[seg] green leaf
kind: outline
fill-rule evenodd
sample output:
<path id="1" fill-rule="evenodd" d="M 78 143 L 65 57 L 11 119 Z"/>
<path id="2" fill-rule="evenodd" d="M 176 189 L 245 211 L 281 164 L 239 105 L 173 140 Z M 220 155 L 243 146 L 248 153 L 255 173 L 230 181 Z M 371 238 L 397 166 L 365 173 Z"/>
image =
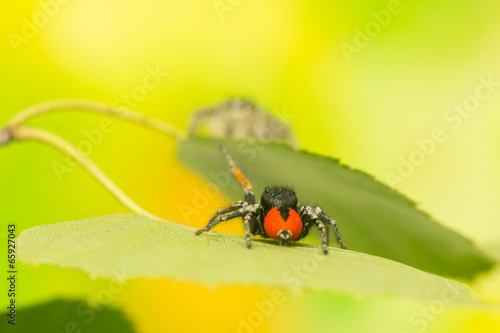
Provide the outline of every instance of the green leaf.
<path id="1" fill-rule="evenodd" d="M 287 184 L 295 188 L 299 199 L 304 204 L 316 204 L 322 206 L 329 215 L 336 220 L 344 242 L 349 249 L 390 259 L 439 275 L 469 279 L 478 272 L 490 269 L 494 262 L 483 253 L 467 238 L 437 223 L 427 214 L 418 209 L 415 203 L 367 174 L 340 164 L 338 160 L 302 151 L 296 151 L 285 145 L 272 143 L 268 144 L 239 141 L 193 138 L 180 141 L 179 158 L 186 164 L 220 186 L 234 200 L 241 200 L 243 196 L 241 188 L 231 175 L 225 160 L 217 147 L 222 142 L 237 164 L 253 185 L 258 200 L 263 187 L 270 185 L 280 185 Z"/>
<path id="2" fill-rule="evenodd" d="M 20 261 L 35 265 L 46 264 L 80 269 L 95 277 L 113 278 L 122 280 L 133 278 L 168 278 L 213 285 L 229 284 L 254 285 L 295 289 L 317 289 L 359 295 L 396 295 L 427 299 L 439 298 L 444 290 L 450 289 L 457 294 L 457 302 L 476 303 L 474 293 L 463 284 L 424 272 L 408 266 L 389 260 L 351 251 L 331 248 L 329 255 L 323 255 L 320 246 L 296 243 L 288 247 L 278 246 L 275 241 L 254 240 L 252 249 L 247 249 L 244 237 L 228 234 L 212 232 L 198 236 L 194 235 L 195 228 L 167 221 L 156 221 L 137 214 L 117 214 L 35 227 L 23 231 L 18 238 Z"/>
<path id="3" fill-rule="evenodd" d="M 7 313 L 1 313 L 2 325 L 8 328 L 3 332 L 81 332 L 106 333 L 110 332 L 131 333 L 135 332 L 132 325 L 122 312 L 118 310 L 103 306 L 96 308 L 92 308 L 83 301 L 57 299 L 49 302 L 17 310 L 16 317 L 15 326 L 7 323 L 10 318 Z"/>

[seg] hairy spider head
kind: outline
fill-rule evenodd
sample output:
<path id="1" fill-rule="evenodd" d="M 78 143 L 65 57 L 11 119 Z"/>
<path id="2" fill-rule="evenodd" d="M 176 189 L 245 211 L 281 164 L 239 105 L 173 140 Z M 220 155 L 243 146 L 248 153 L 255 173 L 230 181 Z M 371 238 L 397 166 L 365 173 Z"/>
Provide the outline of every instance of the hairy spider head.
<path id="1" fill-rule="evenodd" d="M 289 208 L 297 210 L 298 201 L 294 190 L 290 188 L 286 187 L 266 187 L 262 194 L 261 200 L 261 204 L 266 214 L 273 208 L 277 207 L 280 208 Z"/>
<path id="2" fill-rule="evenodd" d="M 263 209 L 264 224 L 264 228 L 268 236 L 271 238 L 280 240 L 280 244 L 286 245 L 287 241 L 296 239 L 300 235 L 302 228 L 302 222 L 297 210 L 298 201 L 294 190 L 286 187 L 266 187 L 263 192 L 261 199 L 261 205 Z"/>

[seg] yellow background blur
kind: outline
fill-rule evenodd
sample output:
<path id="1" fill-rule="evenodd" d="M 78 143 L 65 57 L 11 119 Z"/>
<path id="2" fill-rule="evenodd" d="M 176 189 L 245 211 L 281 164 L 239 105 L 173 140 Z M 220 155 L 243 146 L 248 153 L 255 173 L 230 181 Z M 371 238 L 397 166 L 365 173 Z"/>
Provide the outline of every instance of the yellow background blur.
<path id="1" fill-rule="evenodd" d="M 448 138 L 395 186 L 445 225 L 468 236 L 482 248 L 500 244 L 500 185 L 498 144 L 500 140 L 500 85 L 472 111 L 461 117 L 460 124 L 446 120 L 454 106 L 472 100 L 483 77 L 500 83 L 500 1 L 343 1 L 168 1 L 26 0 L 2 4 L 0 19 L 1 112 L 0 123 L 4 124 L 19 110 L 42 101 L 64 98 L 83 98 L 128 106 L 185 130 L 191 110 L 234 96 L 248 97 L 275 113 L 287 112 L 303 149 L 339 158 L 346 164 L 364 170 L 388 184 L 388 173 L 397 174 L 401 158 L 408 159 L 419 148 L 415 142 L 430 139 L 435 128 L 442 128 Z M 67 163 L 64 155 L 38 143 L 22 143 L 0 148 L 0 205 L 3 223 L 16 222 L 21 230 L 32 226 L 127 211 L 79 166 L 58 177 L 53 162 Z M 191 204 L 194 190 L 205 183 L 175 160 L 175 141 L 122 120 L 113 120 L 116 129 L 91 148 L 90 156 L 139 205 L 164 218 L 185 223 L 178 208 L 182 203 Z M 214 290 L 182 281 L 131 281 L 111 303 L 129 315 L 139 332 L 179 331 L 229 332 L 237 330 L 239 320 L 255 310 L 254 302 L 269 297 L 269 289 L 226 286 Z M 271 332 L 279 329 L 291 332 L 343 330 L 347 332 L 381 328 L 386 332 L 417 331 L 407 321 L 419 303 L 388 299 L 362 299 L 311 292 L 293 296 L 254 332 Z M 106 285 L 106 281 L 88 279 L 87 275 L 66 269 L 24 267 L 19 286 L 21 307 L 42 302 L 57 296 L 90 298 Z M 88 139 L 85 133 L 98 128 L 102 116 L 67 111 L 41 117 L 29 123 L 48 129 L 77 144 Z M 500 330 L 499 314 L 456 309 L 431 321 L 428 332 L 467 332 L 473 327 L 482 332 Z M 202 226 L 214 210 L 232 198 L 219 198 L 189 224 Z M 153 89 L 140 89 L 150 71 L 164 72 Z M 487 284 L 482 293 L 500 295 L 500 286 Z M 241 226 L 228 224 L 218 230 L 241 233 Z"/>

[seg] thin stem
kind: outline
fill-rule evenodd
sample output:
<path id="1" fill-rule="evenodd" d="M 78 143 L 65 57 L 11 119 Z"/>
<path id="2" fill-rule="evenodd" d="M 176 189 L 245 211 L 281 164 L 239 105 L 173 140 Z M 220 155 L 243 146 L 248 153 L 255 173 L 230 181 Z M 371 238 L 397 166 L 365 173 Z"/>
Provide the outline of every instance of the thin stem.
<path id="1" fill-rule="evenodd" d="M 45 130 L 24 126 L 20 127 L 12 126 L 6 128 L 10 133 L 13 140 L 33 140 L 45 143 L 54 147 L 73 158 L 79 163 L 94 177 L 113 195 L 125 206 L 132 211 L 157 220 L 161 220 L 160 219 L 140 207 L 127 196 L 102 170 L 81 151 L 60 137 Z"/>
<path id="2" fill-rule="evenodd" d="M 88 111 L 107 114 L 133 121 L 156 129 L 170 136 L 174 137 L 178 140 L 183 138 L 186 135 L 181 131 L 173 126 L 158 119 L 147 117 L 136 111 L 123 107 L 118 107 L 105 103 L 85 100 L 71 99 L 66 100 L 54 100 L 41 103 L 28 107 L 17 114 L 9 121 L 8 125 L 12 127 L 16 127 L 22 124 L 29 119 L 36 116 L 53 111 L 70 110 L 75 110 Z"/>

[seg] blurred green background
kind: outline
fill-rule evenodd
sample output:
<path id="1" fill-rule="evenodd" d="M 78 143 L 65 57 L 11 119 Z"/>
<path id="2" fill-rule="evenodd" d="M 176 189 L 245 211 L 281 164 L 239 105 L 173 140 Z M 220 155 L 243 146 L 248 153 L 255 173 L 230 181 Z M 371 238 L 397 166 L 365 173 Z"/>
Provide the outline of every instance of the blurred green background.
<path id="1" fill-rule="evenodd" d="M 500 133 L 500 51 L 500 3 L 496 1 L 341 1 L 170 1 L 24 0 L 2 4 L 0 24 L 1 108 L 0 123 L 6 123 L 15 113 L 33 104 L 51 99 L 82 98 L 128 106 L 185 130 L 191 110 L 234 96 L 247 97 L 276 114 L 286 114 L 304 149 L 339 158 L 346 164 L 364 170 L 414 199 L 438 220 L 472 239 L 481 248 L 499 248 L 500 156 L 497 151 Z M 52 148 L 29 142 L 0 148 L 0 204 L 3 225 L 15 222 L 20 230 L 38 225 L 127 211 L 80 167 L 58 176 L 53 163 L 67 164 L 65 156 Z M 212 201 L 205 212 L 185 222 L 178 206 L 191 203 L 195 189 L 201 189 L 205 181 L 188 172 L 175 158 L 175 141 L 125 121 L 113 120 L 115 129 L 90 149 L 89 155 L 137 204 L 164 218 L 201 227 L 215 209 L 231 199 L 222 197 Z M 269 297 L 269 288 L 228 286 L 212 289 L 179 281 L 157 280 L 134 280 L 112 298 L 109 305 L 123 310 L 138 332 L 230 332 L 238 330 L 239 320 L 255 311 L 255 302 Z M 382 331 L 387 332 L 419 332 L 421 327 L 410 322 L 411 314 L 428 304 L 392 298 L 365 298 L 306 291 L 303 295 L 293 295 L 253 332 L 289 331 L 344 332 Z M 109 283 L 69 269 L 20 266 L 18 307 L 22 308 L 61 297 L 94 300 Z M 467 309 L 454 309 L 427 321 L 426 332 L 499 332 L 499 313 Z M 76 112 L 66 112 L 43 116 L 29 123 L 50 130 L 77 144 L 88 139 L 85 133 L 97 129 L 103 116 Z M 500 301 L 499 273 L 473 282 L 482 298 Z M 436 128 L 443 131 L 447 140 L 436 144 L 433 152 L 418 160 L 418 143 L 430 138 Z M 419 162 L 395 183 L 387 177 L 400 173 L 401 159 Z M 229 224 L 218 230 L 241 233 L 241 225 Z M 0 232 L 5 241 L 6 225 Z M 494 83 L 486 86 L 482 83 L 491 79 Z"/>

